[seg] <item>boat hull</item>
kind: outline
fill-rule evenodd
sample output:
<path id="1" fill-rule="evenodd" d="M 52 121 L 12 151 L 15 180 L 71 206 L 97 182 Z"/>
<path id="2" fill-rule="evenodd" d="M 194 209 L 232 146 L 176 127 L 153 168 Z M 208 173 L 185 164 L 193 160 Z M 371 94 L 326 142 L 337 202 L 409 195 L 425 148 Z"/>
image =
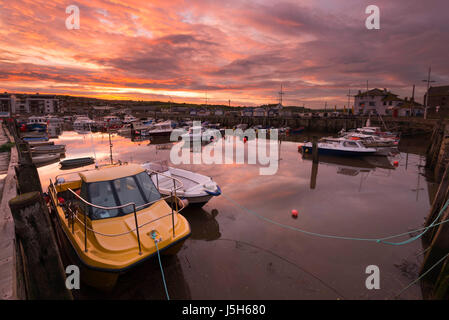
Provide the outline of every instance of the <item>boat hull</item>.
<path id="1" fill-rule="evenodd" d="M 150 255 L 144 259 L 137 262 L 124 269 L 118 270 L 114 269 L 114 270 L 103 269 L 90 266 L 83 261 L 69 239 L 64 228 L 58 218 L 56 213 L 52 210 L 52 218 L 56 231 L 58 244 L 67 263 L 73 264 L 79 267 L 80 271 L 80 278 L 81 282 L 89 286 L 97 289 L 101 291 L 110 291 L 115 287 L 120 276 L 121 275 L 132 270 L 136 266 L 146 262 L 152 258 L 156 258 L 157 253 Z M 190 232 L 188 235 L 181 239 L 160 250 L 160 255 L 176 255 L 182 247 L 185 241 L 190 236 Z"/>
<path id="2" fill-rule="evenodd" d="M 318 148 L 318 154 L 321 155 L 329 155 L 340 156 L 355 157 L 362 156 L 373 155 L 377 152 L 373 151 L 350 151 L 334 149 L 320 148 Z M 304 154 L 312 154 L 313 148 L 308 146 L 303 146 L 302 149 Z"/>

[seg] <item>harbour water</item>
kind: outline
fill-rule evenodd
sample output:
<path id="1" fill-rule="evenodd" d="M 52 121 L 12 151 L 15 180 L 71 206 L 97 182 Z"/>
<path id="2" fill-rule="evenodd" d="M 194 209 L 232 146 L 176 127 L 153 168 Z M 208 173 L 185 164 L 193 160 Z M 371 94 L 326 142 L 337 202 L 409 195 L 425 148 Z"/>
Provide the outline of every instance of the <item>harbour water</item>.
<path id="1" fill-rule="evenodd" d="M 380 238 L 421 228 L 430 207 L 431 186 L 423 175 L 425 141 L 404 139 L 401 143 L 408 147 L 393 158 L 340 159 L 320 157 L 318 168 L 313 168 L 312 161 L 298 153 L 298 142 L 281 141 L 279 167 L 275 175 L 259 175 L 259 165 L 245 164 L 224 164 L 220 165 L 186 164 L 179 167 L 210 176 L 220 185 L 223 195 L 214 198 L 202 208 L 188 208 L 182 212 L 191 225 L 192 234 L 176 257 L 163 257 L 162 262 L 171 299 L 391 299 L 417 277 L 423 250 L 419 240 L 404 245 L 396 246 L 370 241 L 345 240 L 306 234 L 290 227 L 320 234 L 360 238 Z M 83 286 L 73 292 L 77 299 L 101 298 L 132 299 L 166 299 L 157 258 L 121 277 L 114 291 L 105 293 Z M 168 160 L 172 144 L 154 144 L 147 141 L 133 142 L 128 138 L 114 134 L 111 139 L 113 161 L 140 163 L 158 160 Z M 109 136 L 105 133 L 79 134 L 73 131 L 64 131 L 54 144 L 66 144 L 66 158 L 94 156 L 103 164 L 110 160 Z M 57 162 L 38 169 L 44 191 L 57 174 L 71 172 L 60 169 Z M 365 285 L 366 267 L 374 264 L 380 269 L 380 290 L 368 290 Z M 398 299 L 422 299 L 420 287 L 417 283 L 401 294 Z M 292 219 L 291 210 L 299 211 L 298 219 Z M 408 235 L 390 241 L 397 242 L 409 239 Z M 310 140 L 308 136 L 299 136 L 297 140 Z M 393 166 L 393 160 L 399 161 L 399 166 Z"/>

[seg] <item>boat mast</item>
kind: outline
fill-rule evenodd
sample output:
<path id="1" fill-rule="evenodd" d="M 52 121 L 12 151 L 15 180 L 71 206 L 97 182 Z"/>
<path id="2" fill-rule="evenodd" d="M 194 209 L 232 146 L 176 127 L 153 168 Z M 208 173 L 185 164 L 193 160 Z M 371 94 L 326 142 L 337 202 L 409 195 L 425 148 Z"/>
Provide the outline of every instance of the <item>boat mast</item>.
<path id="1" fill-rule="evenodd" d="M 111 135 L 110 131 L 110 127 L 109 125 L 110 121 L 109 120 L 111 119 L 108 119 L 107 123 L 107 127 L 109 139 L 110 153 L 110 160 L 111 164 L 113 164 L 112 147 Z"/>

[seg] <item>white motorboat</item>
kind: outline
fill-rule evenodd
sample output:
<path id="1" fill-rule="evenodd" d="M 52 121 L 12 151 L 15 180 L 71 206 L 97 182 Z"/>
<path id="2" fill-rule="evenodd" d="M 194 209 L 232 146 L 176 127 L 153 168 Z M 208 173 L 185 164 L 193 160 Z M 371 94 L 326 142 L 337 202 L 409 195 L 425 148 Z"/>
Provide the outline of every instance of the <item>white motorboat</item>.
<path id="1" fill-rule="evenodd" d="M 75 120 L 73 124 L 73 128 L 77 131 L 90 131 L 93 126 L 94 128 L 95 122 L 95 121 L 86 116 L 78 116 Z"/>
<path id="2" fill-rule="evenodd" d="M 170 136 L 173 130 L 172 122 L 170 120 L 166 121 L 153 124 L 150 129 L 146 130 L 145 133 L 142 132 L 141 135 L 145 135 L 145 134 L 151 136 Z"/>
<path id="3" fill-rule="evenodd" d="M 210 129 L 199 126 L 197 126 L 189 128 L 188 133 L 181 135 L 181 138 L 185 141 L 194 141 L 209 142 L 216 141 L 221 135 L 220 131 L 217 129 Z"/>
<path id="4" fill-rule="evenodd" d="M 126 124 L 130 124 L 130 123 L 139 121 L 140 120 L 135 117 L 131 115 L 126 115 L 124 118 L 123 123 Z"/>
<path id="5" fill-rule="evenodd" d="M 377 150 L 376 148 L 369 148 L 363 145 L 363 143 L 357 140 L 352 140 L 344 138 L 323 138 L 317 144 L 319 154 L 335 155 L 340 156 L 361 156 L 372 155 L 376 154 Z M 313 150 L 312 142 L 306 142 L 302 147 L 303 152 L 307 154 L 311 154 Z"/>
<path id="6" fill-rule="evenodd" d="M 173 177 L 182 183 L 182 187 L 176 191 L 176 195 L 182 199 L 188 200 L 189 204 L 196 206 L 204 206 L 212 197 L 221 195 L 221 190 L 217 184 L 210 177 L 189 171 L 168 166 L 165 160 L 161 162 L 148 162 L 143 164 L 142 167 L 145 168 L 150 175 L 154 184 L 162 195 L 170 195 L 174 188 Z M 176 188 L 180 187 L 178 182 Z"/>

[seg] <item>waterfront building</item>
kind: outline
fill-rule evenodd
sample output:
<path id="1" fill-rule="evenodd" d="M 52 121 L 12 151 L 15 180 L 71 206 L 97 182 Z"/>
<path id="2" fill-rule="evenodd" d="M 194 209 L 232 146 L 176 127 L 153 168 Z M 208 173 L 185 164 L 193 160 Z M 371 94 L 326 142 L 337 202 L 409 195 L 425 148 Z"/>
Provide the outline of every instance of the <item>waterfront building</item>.
<path id="1" fill-rule="evenodd" d="M 59 112 L 59 100 L 53 95 L 49 95 L 33 94 L 35 95 L 13 94 L 5 93 L 0 95 L 0 112 L 8 112 L 11 114 L 23 114 L 27 113 L 38 114 L 51 114 Z"/>
<path id="2" fill-rule="evenodd" d="M 437 115 L 444 116 L 449 116 L 449 86 L 439 86 L 437 87 L 430 87 L 428 92 L 424 95 L 424 102 L 428 98 L 427 104 L 428 108 L 427 112 L 430 117 L 439 116 Z"/>
<path id="3" fill-rule="evenodd" d="M 386 115 L 388 109 L 401 106 L 404 101 L 398 97 L 398 95 L 392 93 L 386 89 L 381 90 L 381 89 L 376 88 L 363 92 L 359 91 L 355 97 L 354 110 L 355 114 L 373 114 Z"/>

